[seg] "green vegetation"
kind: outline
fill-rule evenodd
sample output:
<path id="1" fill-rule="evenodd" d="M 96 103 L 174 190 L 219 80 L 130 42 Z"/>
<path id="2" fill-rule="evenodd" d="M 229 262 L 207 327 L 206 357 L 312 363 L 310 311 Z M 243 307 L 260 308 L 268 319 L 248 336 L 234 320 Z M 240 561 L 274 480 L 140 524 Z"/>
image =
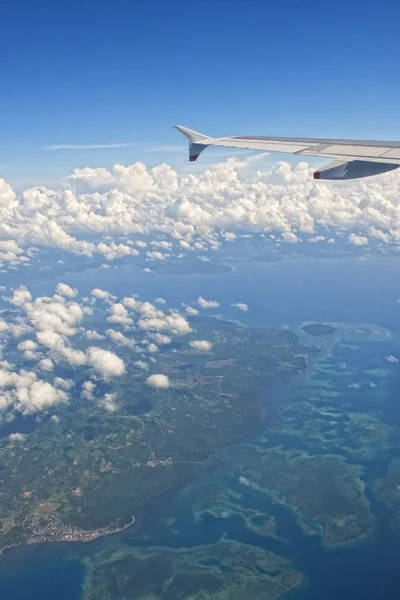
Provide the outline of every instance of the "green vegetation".
<path id="1" fill-rule="evenodd" d="M 267 513 L 243 505 L 243 500 L 241 495 L 233 492 L 230 488 L 222 485 L 209 485 L 197 486 L 197 489 L 201 493 L 201 498 L 196 504 L 194 508 L 195 521 L 207 521 L 207 515 L 210 514 L 217 518 L 229 518 L 233 515 L 239 515 L 245 521 L 246 527 L 259 535 L 277 538 L 276 522 L 275 518 Z"/>
<path id="2" fill-rule="evenodd" d="M 133 515 L 139 519 L 143 505 L 188 479 L 196 465 L 204 461 L 214 449 L 232 442 L 248 434 L 261 421 L 261 395 L 267 384 L 305 369 L 304 348 L 298 345 L 296 337 L 289 332 L 245 327 L 216 319 L 197 317 L 192 320 L 193 334 L 182 337 L 166 351 L 158 354 L 156 363 L 152 364 L 153 372 L 169 375 L 170 388 L 157 390 L 144 382 L 149 373 L 133 366 L 138 354 L 126 352 L 127 376 L 111 386 L 118 396 L 116 412 L 107 412 L 99 401 L 79 398 L 79 382 L 76 378 L 76 396 L 69 404 L 58 409 L 59 423 L 44 419 L 24 442 L 1 440 L 0 445 L 1 479 L 8 484 L 2 487 L 0 501 L 0 547 L 29 540 L 60 539 L 79 539 L 78 530 L 94 530 L 100 533 L 106 527 L 120 527 L 130 522 Z M 190 348 L 189 339 L 206 339 L 214 345 L 210 353 L 202 353 Z"/>
<path id="3" fill-rule="evenodd" d="M 368 503 L 364 495 L 364 488 L 361 480 L 362 468 L 357 465 L 349 465 L 339 456 L 324 455 L 310 456 L 299 451 L 276 448 L 261 451 L 249 446 L 237 446 L 235 459 L 243 465 L 243 474 L 251 485 L 273 497 L 277 501 L 285 503 L 296 512 L 300 523 L 323 528 L 323 538 L 325 545 L 332 547 L 343 545 L 357 540 L 370 534 L 373 525 Z"/>
<path id="4" fill-rule="evenodd" d="M 138 599 L 162 598 L 166 600 L 186 599 L 197 600 L 219 600 L 224 597 L 233 600 L 259 600 L 272 600 L 292 590 L 301 583 L 302 577 L 300 573 L 291 569 L 288 561 L 276 555 L 257 548 L 236 542 L 224 541 L 214 545 L 175 550 L 156 548 L 128 550 L 124 556 L 108 557 L 104 563 L 95 561 L 87 570 L 90 574 L 86 583 L 85 600 L 107 600 L 111 598 Z"/>

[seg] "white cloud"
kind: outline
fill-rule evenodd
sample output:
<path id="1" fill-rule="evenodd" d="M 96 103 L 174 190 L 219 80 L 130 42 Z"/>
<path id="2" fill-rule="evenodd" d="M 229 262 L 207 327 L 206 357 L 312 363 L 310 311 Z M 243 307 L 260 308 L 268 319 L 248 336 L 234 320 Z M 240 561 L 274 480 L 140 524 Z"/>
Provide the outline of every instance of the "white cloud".
<path id="1" fill-rule="evenodd" d="M 146 380 L 147 383 L 153 387 L 158 388 L 168 388 L 170 384 L 168 376 L 161 374 L 151 374 Z"/>
<path id="2" fill-rule="evenodd" d="M 260 169 L 249 177 L 242 176 L 241 169 L 251 163 L 251 158 L 242 161 L 229 159 L 199 173 L 185 173 L 180 176 L 168 165 L 160 165 L 148 170 L 144 164 L 116 165 L 111 169 L 90 167 L 75 169 L 56 191 L 42 186 L 24 190 L 19 197 L 4 180 L 0 180 L 0 236 L 4 238 L 0 245 L 0 264 L 15 263 L 28 259 L 26 248 L 34 244 L 60 248 L 74 253 L 87 255 L 100 254 L 111 260 L 135 254 L 133 246 L 109 241 L 97 243 L 86 240 L 84 236 L 129 236 L 138 248 L 145 243 L 139 238 L 150 234 L 170 236 L 192 250 L 218 246 L 217 232 L 226 240 L 258 232 L 276 232 L 289 242 L 302 234 L 311 235 L 322 228 L 336 229 L 346 232 L 359 231 L 358 237 L 366 237 L 388 243 L 400 243 L 399 196 L 400 172 L 395 171 L 369 179 L 352 181 L 341 184 L 318 185 L 311 177 L 311 169 L 304 161 L 293 167 L 281 161 L 264 172 Z M 169 244 L 168 240 L 155 240 L 156 244 Z M 149 258 L 161 258 L 157 254 Z"/>
<path id="3" fill-rule="evenodd" d="M 8 437 L 8 438 L 10 441 L 23 442 L 25 441 L 26 437 L 24 434 L 15 432 L 17 433 L 11 433 Z"/>
<path id="4" fill-rule="evenodd" d="M 166 300 L 164 298 L 158 297 L 160 298 L 156 298 L 155 301 L 156 303 L 161 304 L 166 304 Z"/>
<path id="5" fill-rule="evenodd" d="M 154 251 L 150 252 L 150 251 L 146 253 L 146 255 L 147 257 L 154 260 L 165 261 L 167 255 L 162 253 L 158 251 Z"/>
<path id="6" fill-rule="evenodd" d="M 173 245 L 171 242 L 163 241 L 152 241 L 151 243 L 150 241 L 150 246 L 155 247 L 157 247 L 165 249 L 170 249 L 174 246 Z"/>
<path id="7" fill-rule="evenodd" d="M 15 410 L 25 415 L 43 411 L 56 404 L 68 401 L 68 396 L 66 392 L 57 388 L 48 382 L 38 379 L 34 372 L 21 370 L 18 372 L 1 369 L 0 372 L 0 387 L 2 391 L 0 398 L 0 410 L 5 410 L 11 406 Z"/>
<path id="8" fill-rule="evenodd" d="M 94 397 L 94 392 L 96 388 L 96 384 L 90 380 L 89 380 L 82 382 L 82 389 L 81 396 L 87 400 L 92 400 Z"/>
<path id="9" fill-rule="evenodd" d="M 222 232 L 221 235 L 225 240 L 230 241 L 234 241 L 237 237 L 235 233 L 231 232 Z"/>
<path id="10" fill-rule="evenodd" d="M 32 340 L 23 340 L 25 341 L 19 343 L 17 347 L 18 350 L 20 351 L 33 350 L 37 349 L 38 345 L 37 343 Z"/>
<path id="11" fill-rule="evenodd" d="M 11 303 L 15 305 L 16 306 L 21 306 L 32 301 L 32 297 L 30 293 L 24 286 L 20 286 L 17 290 L 14 291 L 11 301 Z"/>
<path id="12" fill-rule="evenodd" d="M 5 332 L 9 330 L 9 325 L 4 319 L 0 318 L 0 334 Z"/>
<path id="13" fill-rule="evenodd" d="M 98 341 L 106 339 L 105 338 L 105 336 L 101 334 L 94 330 L 86 330 L 85 333 L 86 338 L 90 340 L 98 340 Z"/>
<path id="14" fill-rule="evenodd" d="M 50 371 L 52 371 L 54 368 L 54 364 L 52 360 L 48 358 L 44 358 L 39 361 L 38 366 L 41 370 Z"/>
<path id="15" fill-rule="evenodd" d="M 114 329 L 108 329 L 106 332 L 107 336 L 114 342 L 120 345 L 126 346 L 129 347 L 134 348 L 136 344 L 134 340 L 127 337 L 121 332 L 113 330 Z"/>
<path id="16" fill-rule="evenodd" d="M 247 304 L 245 303 L 234 303 L 236 304 L 231 304 L 231 306 L 235 307 L 239 310 L 243 311 L 244 312 L 248 312 L 249 310 L 249 308 Z"/>
<path id="17" fill-rule="evenodd" d="M 163 334 L 157 333 L 155 333 L 150 336 L 157 344 L 162 345 L 167 345 L 171 343 L 171 337 Z"/>
<path id="18" fill-rule="evenodd" d="M 189 343 L 191 347 L 197 350 L 204 352 L 206 352 L 210 351 L 213 346 L 213 344 L 205 340 L 191 340 Z"/>
<path id="19" fill-rule="evenodd" d="M 111 295 L 109 291 L 103 290 L 99 288 L 96 288 L 91 291 L 91 295 L 92 295 L 97 298 L 102 299 L 106 299 L 110 297 Z"/>
<path id="20" fill-rule="evenodd" d="M 203 308 L 214 308 L 219 307 L 219 303 L 216 301 L 210 300 L 206 300 L 200 296 L 197 301 L 197 304 Z"/>
<path id="21" fill-rule="evenodd" d="M 295 243 L 299 241 L 298 238 L 295 233 L 291 232 L 283 232 L 281 236 L 282 241 L 289 243 Z"/>
<path id="22" fill-rule="evenodd" d="M 161 315 L 151 316 L 147 318 L 143 318 L 138 321 L 139 328 L 146 331 L 164 332 L 175 335 L 181 335 L 192 331 L 188 322 L 183 316 L 178 313 L 174 313 L 167 315 L 163 313 Z"/>
<path id="23" fill-rule="evenodd" d="M 108 393 L 103 397 L 102 402 L 103 407 L 109 412 L 115 412 L 118 408 L 116 401 L 117 399 L 117 393 L 115 392 L 113 393 Z"/>
<path id="24" fill-rule="evenodd" d="M 63 389 L 68 391 L 69 390 L 75 385 L 72 379 L 64 379 L 60 377 L 55 377 L 54 382 L 53 382 L 55 386 Z"/>
<path id="25" fill-rule="evenodd" d="M 385 357 L 388 362 L 395 363 L 399 362 L 399 359 L 392 355 L 389 355 Z"/>
<path id="26" fill-rule="evenodd" d="M 317 243 L 325 241 L 325 238 L 326 237 L 318 235 L 320 236 L 311 237 L 308 241 L 312 243 Z"/>
<path id="27" fill-rule="evenodd" d="M 124 325 L 129 325 L 133 323 L 132 319 L 123 304 L 119 303 L 111 305 L 110 310 L 111 315 L 106 319 L 111 323 L 116 323 Z"/>
<path id="28" fill-rule="evenodd" d="M 125 371 L 125 364 L 118 356 L 111 352 L 98 347 L 89 347 L 87 351 L 87 360 L 88 364 L 97 370 L 105 378 L 123 375 Z"/>
<path id="29" fill-rule="evenodd" d="M 67 284 L 59 282 L 56 288 L 56 293 L 62 296 L 69 297 L 67 298 L 72 298 L 76 297 L 77 293 L 78 293 L 76 289 L 72 287 Z"/>
<path id="30" fill-rule="evenodd" d="M 366 245 L 368 244 L 368 238 L 364 236 L 360 236 L 353 233 L 351 233 L 348 238 L 348 242 L 351 244 L 359 246 Z"/>
<path id="31" fill-rule="evenodd" d="M 196 309 L 190 306 L 186 307 L 186 312 L 187 314 L 192 316 L 200 314 L 198 313 L 200 312 Z"/>
<path id="32" fill-rule="evenodd" d="M 38 344 L 32 340 L 25 340 L 17 345 L 17 349 L 22 352 L 25 359 L 30 360 L 35 360 L 40 359 L 40 353 L 37 352 Z"/>
<path id="33" fill-rule="evenodd" d="M 134 365 L 143 370 L 148 369 L 148 364 L 145 362 L 141 360 L 139 360 L 134 363 Z"/>

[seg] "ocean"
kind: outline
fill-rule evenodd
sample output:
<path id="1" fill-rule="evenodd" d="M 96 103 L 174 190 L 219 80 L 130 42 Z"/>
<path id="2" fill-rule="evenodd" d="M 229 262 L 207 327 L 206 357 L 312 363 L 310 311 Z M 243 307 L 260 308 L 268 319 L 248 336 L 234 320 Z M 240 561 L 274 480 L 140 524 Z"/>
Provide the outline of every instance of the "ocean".
<path id="1" fill-rule="evenodd" d="M 188 548 L 216 543 L 221 537 L 261 547 L 286 557 L 304 574 L 304 583 L 289 597 L 295 600 L 347 599 L 358 600 L 397 600 L 400 595 L 400 584 L 397 576 L 400 552 L 400 536 L 393 531 L 385 511 L 369 489 L 369 485 L 378 474 L 384 474 L 390 461 L 399 453 L 396 448 L 380 448 L 379 444 L 367 462 L 365 478 L 368 499 L 375 518 L 375 531 L 372 537 L 353 546 L 327 550 L 319 536 L 308 536 L 303 533 L 292 510 L 257 490 L 239 483 L 240 466 L 235 464 L 235 451 L 225 447 L 182 488 L 168 495 L 152 507 L 145 529 L 139 532 L 128 530 L 88 544 L 55 543 L 10 549 L 0 559 L 0 599 L 7 600 L 79 599 L 84 583 L 85 568 L 79 555 L 95 555 L 103 549 L 117 548 L 119 544 L 134 547 Z M 385 361 L 385 356 L 400 354 L 397 337 L 400 333 L 400 258 L 366 259 L 299 259 L 268 263 L 250 263 L 238 265 L 233 272 L 215 275 L 160 275 L 129 267 L 106 269 L 100 268 L 63 276 L 62 281 L 78 288 L 80 293 L 87 294 L 95 287 L 101 287 L 120 297 L 136 293 L 141 299 L 151 301 L 160 296 L 166 298 L 166 308 L 180 307 L 182 303 L 193 303 L 199 296 L 219 302 L 220 307 L 207 312 L 250 325 L 296 329 L 304 322 L 316 320 L 354 324 L 371 323 L 391 330 L 395 335 L 387 341 L 361 340 L 347 344 L 339 343 L 331 353 L 315 362 L 312 373 L 295 377 L 265 392 L 274 395 L 277 403 L 284 403 L 313 387 L 329 383 L 342 401 L 341 410 L 365 406 L 365 410 L 396 427 L 400 427 L 400 409 L 398 403 L 400 376 L 399 365 Z M 274 538 L 261 535 L 248 527 L 240 511 L 221 516 L 209 512 L 205 521 L 194 518 L 194 508 L 204 494 L 205 485 L 223 484 L 239 500 L 241 507 L 267 513 L 275 517 L 278 537 Z M 290 437 L 269 432 L 267 420 L 245 443 L 295 444 Z M 33 295 L 52 293 L 58 281 L 54 279 L 29 286 Z M 249 304 L 249 313 L 242 313 L 231 305 L 238 302 Z M 346 377 L 337 369 L 341 363 L 352 367 Z M 376 388 L 364 385 L 368 378 L 376 382 Z M 348 388 L 354 383 L 360 388 Z"/>

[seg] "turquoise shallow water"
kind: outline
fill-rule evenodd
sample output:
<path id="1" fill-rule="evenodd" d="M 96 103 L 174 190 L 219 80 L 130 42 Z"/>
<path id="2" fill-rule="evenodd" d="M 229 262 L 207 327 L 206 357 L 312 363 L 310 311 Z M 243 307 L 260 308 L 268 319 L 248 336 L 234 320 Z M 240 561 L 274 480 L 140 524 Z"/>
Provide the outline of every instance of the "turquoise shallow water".
<path id="1" fill-rule="evenodd" d="M 400 552 L 400 539 L 390 529 L 385 512 L 368 490 L 367 494 L 377 519 L 375 538 L 354 547 L 331 551 L 324 549 L 319 538 L 305 536 L 296 522 L 294 512 L 255 490 L 239 484 L 240 467 L 235 468 L 228 448 L 218 453 L 206 468 L 202 469 L 188 486 L 167 496 L 152 509 L 148 527 L 139 535 L 129 530 L 89 545 L 48 544 L 10 550 L 0 559 L 0 598 L 7 600 L 53 599 L 58 598 L 79 599 L 84 573 L 82 562 L 71 558 L 77 551 L 96 552 L 103 546 L 117 546 L 120 541 L 135 546 L 189 547 L 216 542 L 221 536 L 262 547 L 288 557 L 305 575 L 305 585 L 292 595 L 296 600 L 345 599 L 359 600 L 398 599 L 400 592 L 397 576 Z M 101 287 L 119 295 L 140 294 L 144 300 L 164 296 L 170 307 L 192 301 L 201 295 L 208 299 L 217 299 L 222 306 L 217 311 L 227 318 L 241 318 L 244 323 L 280 327 L 284 325 L 295 326 L 303 321 L 319 319 L 328 321 L 371 322 L 400 332 L 400 296 L 400 259 L 302 260 L 240 266 L 235 272 L 216 276 L 158 276 L 127 268 L 91 271 L 61 278 L 85 294 L 98 285 L 101 276 Z M 324 364 L 324 370 L 315 374 L 313 386 L 327 381 L 340 393 L 340 402 L 343 407 L 372 411 L 385 421 L 400 427 L 400 411 L 397 392 L 400 381 L 397 365 L 386 362 L 384 356 L 398 352 L 397 341 L 357 343 L 352 347 L 338 346 Z M 217 482 L 240 495 L 242 506 L 268 512 L 276 518 L 279 535 L 290 543 L 262 536 L 247 528 L 244 520 L 238 513 L 222 519 L 209 514 L 202 520 L 196 521 L 193 516 L 193 508 L 201 495 L 204 484 Z M 265 392 L 274 395 L 278 403 L 295 397 L 310 384 L 300 376 Z M 383 449 L 368 464 L 366 482 L 371 482 L 377 474 L 384 473 L 391 458 L 400 452 L 395 448 Z M 265 432 L 262 425 L 246 443 L 253 443 L 261 438 L 268 444 L 301 447 L 301 441 L 276 433 Z M 385 368 L 387 376 L 376 380 L 377 388 L 366 388 L 363 382 L 374 378 L 365 371 Z M 31 288 L 34 293 L 52 292 L 56 281 L 46 281 Z M 240 314 L 229 305 L 234 302 L 247 302 L 252 312 Z M 342 376 L 338 368 L 343 362 L 352 367 L 351 375 Z M 166 518 L 174 518 L 173 531 L 166 524 Z M 348 388 L 349 384 L 362 382 L 359 389 Z"/>

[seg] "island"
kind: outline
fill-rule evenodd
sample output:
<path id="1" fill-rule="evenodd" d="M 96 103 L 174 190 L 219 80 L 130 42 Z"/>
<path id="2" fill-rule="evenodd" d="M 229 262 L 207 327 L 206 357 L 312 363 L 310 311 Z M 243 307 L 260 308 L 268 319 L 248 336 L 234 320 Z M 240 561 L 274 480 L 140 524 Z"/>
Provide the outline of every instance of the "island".
<path id="1" fill-rule="evenodd" d="M 122 557 L 121 550 L 114 555 L 87 560 L 87 576 L 85 584 L 84 600 L 105 600 L 111 598 L 127 598 L 139 600 L 143 598 L 161 598 L 168 600 L 190 598 L 194 600 L 226 598 L 233 600 L 259 600 L 274 600 L 293 590 L 303 581 L 301 573 L 293 569 L 288 560 L 263 549 L 233 541 L 222 541 L 213 545 L 177 549 L 169 548 L 125 549 Z"/>
<path id="2" fill-rule="evenodd" d="M 336 328 L 330 325 L 319 323 L 309 324 L 302 327 L 303 331 L 304 331 L 308 334 L 316 337 L 330 335 L 334 334 L 337 330 Z"/>
<path id="3" fill-rule="evenodd" d="M 0 440 L 1 487 L 0 504 L 0 548 L 21 543 L 58 540 L 85 541 L 121 529 L 137 518 L 153 500 L 188 480 L 197 466 L 202 464 L 214 450 L 247 436 L 262 420 L 262 398 L 268 385 L 306 369 L 307 348 L 299 344 L 296 336 L 290 332 L 248 327 L 214 318 L 198 316 L 191 318 L 192 333 L 180 337 L 157 355 L 157 363 L 150 363 L 151 369 L 144 371 L 134 366 L 138 355 L 126 347 L 124 358 L 128 368 L 125 376 L 112 382 L 112 388 L 118 398 L 118 410 L 108 412 L 99 402 L 81 400 L 79 373 L 74 373 L 76 393 L 68 404 L 59 406 L 56 421 L 44 417 L 24 440 L 11 440 L 7 437 Z M 151 371 L 168 375 L 170 386 L 165 389 L 156 389 L 145 382 Z M 191 339 L 207 339 L 212 345 L 210 352 L 202 352 L 189 346 Z"/>
<path id="4" fill-rule="evenodd" d="M 288 450 L 278 447 L 261 452 L 257 451 L 253 446 L 239 445 L 235 451 L 235 459 L 243 465 L 243 472 L 246 479 L 253 488 L 263 491 L 276 501 L 287 505 L 296 513 L 298 521 L 304 533 L 312 535 L 316 531 L 321 531 L 324 545 L 328 547 L 337 547 L 347 545 L 366 537 L 372 533 L 373 521 L 368 501 L 364 494 L 364 485 L 362 479 L 365 470 L 359 465 L 347 463 L 342 457 L 328 454 L 310 455 L 303 451 Z"/>

